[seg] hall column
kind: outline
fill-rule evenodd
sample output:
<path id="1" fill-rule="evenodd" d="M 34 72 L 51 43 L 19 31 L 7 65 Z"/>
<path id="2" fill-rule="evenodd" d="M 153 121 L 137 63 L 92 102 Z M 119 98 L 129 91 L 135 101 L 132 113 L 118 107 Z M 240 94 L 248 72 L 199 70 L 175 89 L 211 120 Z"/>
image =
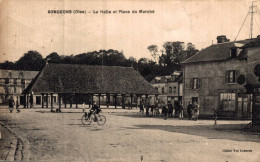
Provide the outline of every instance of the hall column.
<path id="1" fill-rule="evenodd" d="M 115 110 L 117 107 L 117 94 L 114 95 L 115 103 Z"/>
<path id="2" fill-rule="evenodd" d="M 132 104 L 133 98 L 133 94 L 130 94 L 130 107 L 132 110 Z"/>
<path id="3" fill-rule="evenodd" d="M 125 109 L 125 94 L 122 94 L 122 109 Z"/>
<path id="4" fill-rule="evenodd" d="M 33 98 L 33 93 L 31 93 L 30 100 L 30 108 L 33 108 L 34 99 Z"/>
<path id="5" fill-rule="evenodd" d="M 41 101 L 42 105 L 42 108 L 44 108 L 44 93 L 41 93 L 42 97 Z"/>
<path id="6" fill-rule="evenodd" d="M 61 112 L 61 94 L 58 93 L 58 98 L 59 108 L 59 112 Z"/>
<path id="7" fill-rule="evenodd" d="M 51 98 L 51 112 L 53 112 L 53 93 L 50 94 Z"/>
<path id="8" fill-rule="evenodd" d="M 46 93 L 46 108 L 48 108 L 48 93 Z"/>
<path id="9" fill-rule="evenodd" d="M 99 109 L 101 104 L 100 101 L 101 94 L 98 95 L 99 101 Z"/>

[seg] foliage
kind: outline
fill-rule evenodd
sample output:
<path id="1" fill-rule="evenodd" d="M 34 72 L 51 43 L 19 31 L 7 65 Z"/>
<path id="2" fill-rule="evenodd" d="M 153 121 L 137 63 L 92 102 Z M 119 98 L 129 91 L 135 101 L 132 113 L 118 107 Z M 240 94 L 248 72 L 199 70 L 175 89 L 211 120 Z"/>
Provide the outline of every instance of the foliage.
<path id="1" fill-rule="evenodd" d="M 25 55 L 21 57 L 15 64 L 17 69 L 24 70 L 31 70 L 38 71 L 42 69 L 44 67 L 45 63 L 44 59 L 43 59 L 41 54 L 36 51 L 28 51 L 28 52 L 24 54 Z"/>
<path id="2" fill-rule="evenodd" d="M 159 54 L 157 45 L 151 45 L 147 48 L 151 53 L 153 59 L 141 58 L 137 60 L 133 57 L 126 58 L 122 51 L 114 50 L 113 49 L 105 50 L 94 51 L 75 55 L 60 55 L 56 52 L 52 52 L 44 59 L 41 54 L 36 51 L 29 51 L 22 56 L 19 60 L 15 62 L 5 61 L 4 63 L 0 63 L 0 69 L 21 70 L 27 70 L 38 71 L 42 69 L 46 63 L 46 62 L 51 63 L 76 64 L 96 65 L 113 66 L 119 66 L 132 67 L 135 69 L 144 77 L 150 82 L 155 76 L 167 75 L 177 70 L 181 70 L 180 63 L 186 59 L 194 55 L 198 51 L 192 43 L 188 43 L 186 49 L 184 43 L 178 41 L 176 42 L 164 42 L 162 51 L 161 49 Z"/>

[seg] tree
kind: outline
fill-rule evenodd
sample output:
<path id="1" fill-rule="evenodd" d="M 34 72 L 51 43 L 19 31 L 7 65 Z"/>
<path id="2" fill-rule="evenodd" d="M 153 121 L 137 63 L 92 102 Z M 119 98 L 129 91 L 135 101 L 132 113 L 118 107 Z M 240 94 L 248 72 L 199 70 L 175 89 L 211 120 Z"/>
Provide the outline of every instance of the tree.
<path id="1" fill-rule="evenodd" d="M 156 62 L 160 61 L 157 59 L 159 59 L 158 50 L 158 46 L 156 45 L 151 45 L 146 48 L 151 52 L 151 56 L 152 56 L 155 62 Z"/>
<path id="2" fill-rule="evenodd" d="M 61 59 L 57 52 L 52 52 L 52 53 L 47 56 L 46 56 L 45 60 L 51 63 L 60 63 L 61 61 Z"/>
<path id="3" fill-rule="evenodd" d="M 39 52 L 35 51 L 29 51 L 23 55 L 16 63 L 17 69 L 22 70 L 28 70 L 37 71 L 41 70 L 44 66 L 45 65 L 45 61 L 42 57 L 42 56 Z"/>
<path id="4" fill-rule="evenodd" d="M 6 61 L 4 63 L 0 63 L 0 68 L 2 69 L 15 70 L 16 68 L 16 66 L 14 62 Z"/>
<path id="5" fill-rule="evenodd" d="M 195 45 L 189 42 L 188 44 L 187 42 L 187 46 L 186 50 L 187 54 L 185 59 L 187 59 L 194 55 L 195 54 L 200 50 L 196 49 Z"/>

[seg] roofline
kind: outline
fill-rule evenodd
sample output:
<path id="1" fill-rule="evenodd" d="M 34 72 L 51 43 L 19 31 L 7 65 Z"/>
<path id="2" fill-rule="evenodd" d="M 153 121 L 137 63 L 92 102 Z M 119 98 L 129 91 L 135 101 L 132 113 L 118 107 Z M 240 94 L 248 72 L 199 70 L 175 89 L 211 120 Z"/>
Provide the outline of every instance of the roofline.
<path id="1" fill-rule="evenodd" d="M 112 66 L 98 65 L 92 65 L 82 64 L 78 64 L 64 63 L 49 63 L 45 65 L 51 64 L 60 65 L 73 65 L 86 66 L 100 67 L 116 67 L 129 68 L 133 68 L 134 69 L 132 66 L 128 67 L 124 66 Z"/>
<path id="2" fill-rule="evenodd" d="M 244 40 L 239 40 L 226 42 L 214 44 L 211 45 L 206 47 L 206 48 L 198 52 L 189 58 L 185 60 L 182 62 L 180 63 L 182 64 L 197 63 L 195 62 L 185 62 L 187 61 L 201 52 L 214 45 L 214 46 L 220 44 L 236 43 L 238 43 L 242 41 L 250 41 L 250 39 L 242 39 Z M 199 62 L 205 62 L 218 61 L 216 60 L 213 60 L 209 61 L 196 61 Z M 241 47 L 244 48 L 251 48 L 249 47 Z M 252 38 L 255 39 L 259 39 L 257 38 Z M 223 61 L 225 60 L 224 58 Z"/>
<path id="3" fill-rule="evenodd" d="M 223 62 L 231 60 L 236 60 L 234 59 L 239 60 L 245 60 L 248 58 L 231 58 L 233 59 L 227 58 L 229 59 L 214 60 L 206 61 L 198 61 L 194 62 L 182 63 L 183 67 L 184 66 L 188 64 L 205 63 L 216 62 Z"/>

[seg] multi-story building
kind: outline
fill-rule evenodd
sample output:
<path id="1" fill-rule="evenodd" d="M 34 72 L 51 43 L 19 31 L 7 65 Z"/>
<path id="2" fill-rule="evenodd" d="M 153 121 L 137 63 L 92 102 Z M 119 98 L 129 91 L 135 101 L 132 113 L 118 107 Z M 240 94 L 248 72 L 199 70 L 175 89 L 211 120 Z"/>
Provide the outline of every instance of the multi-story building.
<path id="1" fill-rule="evenodd" d="M 260 63 L 260 52 L 259 54 L 260 37 L 249 40 L 244 40 L 231 42 L 224 36 L 217 36 L 218 44 L 213 44 L 183 62 L 184 88 L 184 105 L 186 108 L 189 102 L 197 102 L 200 106 L 200 115 L 210 116 L 213 115 L 215 108 L 218 112 L 219 116 L 227 117 L 250 118 L 252 115 L 252 94 L 248 93 L 244 85 L 254 82 L 258 79 L 254 74 L 254 66 Z"/>
<path id="2" fill-rule="evenodd" d="M 159 94 L 159 95 L 157 98 L 159 103 L 163 101 L 166 105 L 169 102 L 174 103 L 174 101 L 182 101 L 183 91 L 182 76 L 182 72 L 174 72 L 173 74 L 164 76 L 158 76 L 156 77 L 150 82 L 152 86 L 156 88 L 158 90 Z"/>
<path id="3" fill-rule="evenodd" d="M 7 102 L 10 97 L 11 96 L 12 96 L 16 99 L 18 99 L 20 104 L 24 103 L 23 102 L 23 96 L 21 95 L 24 89 L 29 85 L 32 80 L 38 73 L 38 71 L 30 71 L 12 70 L 6 70 L 0 69 L 0 104 L 3 104 Z"/>

